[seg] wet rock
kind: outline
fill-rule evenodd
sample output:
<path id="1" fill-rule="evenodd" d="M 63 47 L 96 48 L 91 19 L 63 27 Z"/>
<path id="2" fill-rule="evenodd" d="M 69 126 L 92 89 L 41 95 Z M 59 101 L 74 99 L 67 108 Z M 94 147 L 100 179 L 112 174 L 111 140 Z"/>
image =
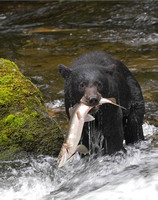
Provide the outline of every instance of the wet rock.
<path id="1" fill-rule="evenodd" d="M 13 62 L 4 59 L 0 59 L 0 159 L 10 159 L 15 155 L 20 152 L 29 152 L 41 154 L 46 154 L 50 155 L 57 156 L 63 141 L 63 136 L 60 129 L 58 125 L 54 120 L 50 118 L 44 105 L 44 102 L 42 98 L 41 93 L 30 80 L 26 79 L 26 77 L 22 75 L 17 66 Z"/>

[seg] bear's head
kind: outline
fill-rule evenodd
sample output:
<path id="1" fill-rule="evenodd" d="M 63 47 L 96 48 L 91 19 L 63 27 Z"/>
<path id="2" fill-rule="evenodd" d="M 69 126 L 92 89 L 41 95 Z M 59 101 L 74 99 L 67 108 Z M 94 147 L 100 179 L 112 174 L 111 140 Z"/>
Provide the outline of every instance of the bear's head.
<path id="1" fill-rule="evenodd" d="M 110 96 L 110 91 L 112 91 L 113 83 L 111 76 L 112 76 L 114 70 L 114 66 L 109 66 L 109 67 L 105 69 L 105 67 L 99 65 L 93 64 L 85 64 L 77 66 L 73 66 L 72 68 L 69 68 L 61 64 L 58 67 L 60 73 L 65 80 L 65 98 L 69 98 L 73 101 L 73 105 L 80 102 L 81 97 L 83 101 L 86 105 L 90 106 L 94 106 L 98 105 L 99 101 L 100 101 L 101 97 L 106 97 L 106 98 Z"/>

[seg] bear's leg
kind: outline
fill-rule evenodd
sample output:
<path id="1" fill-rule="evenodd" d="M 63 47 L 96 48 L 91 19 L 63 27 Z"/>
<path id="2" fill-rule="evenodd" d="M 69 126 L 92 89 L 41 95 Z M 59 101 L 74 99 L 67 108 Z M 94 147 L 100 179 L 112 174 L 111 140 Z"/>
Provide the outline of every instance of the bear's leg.
<path id="1" fill-rule="evenodd" d="M 107 105 L 102 105 L 99 112 L 95 115 L 95 121 L 93 121 L 89 123 L 85 123 L 81 139 L 81 143 L 86 146 L 89 150 L 89 153 L 92 154 L 104 155 L 107 154 L 112 154 L 120 150 L 124 150 L 123 145 L 124 134 L 123 130 L 122 117 L 122 113 L 121 109 L 115 106 L 111 105 L 105 106 Z"/>
<path id="2" fill-rule="evenodd" d="M 144 107 L 140 108 L 136 108 L 136 106 L 132 106 L 130 110 L 130 114 L 128 116 L 125 121 L 126 121 L 124 127 L 124 131 L 125 135 L 124 135 L 127 146 L 129 144 L 133 144 L 133 143 L 144 139 L 142 126 L 144 115 Z"/>
<path id="3" fill-rule="evenodd" d="M 80 143 L 87 147 L 88 151 L 89 149 L 89 136 L 88 123 L 85 123 L 82 134 L 81 138 Z M 89 153 L 90 153 L 90 152 L 89 151 Z"/>
<path id="4" fill-rule="evenodd" d="M 112 154 L 120 150 L 124 150 L 123 145 L 124 134 L 122 120 L 122 111 L 120 108 L 110 105 L 109 106 L 107 106 L 111 108 L 106 109 L 104 113 L 103 131 L 104 137 L 105 135 L 104 144 L 104 154 Z"/>

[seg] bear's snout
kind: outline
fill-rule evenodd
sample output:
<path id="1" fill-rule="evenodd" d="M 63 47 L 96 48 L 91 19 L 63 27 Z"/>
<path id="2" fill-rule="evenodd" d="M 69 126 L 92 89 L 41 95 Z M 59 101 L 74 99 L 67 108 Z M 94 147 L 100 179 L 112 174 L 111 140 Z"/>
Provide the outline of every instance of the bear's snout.
<path id="1" fill-rule="evenodd" d="M 84 103 L 88 105 L 89 106 L 94 106 L 98 105 L 101 98 L 101 94 L 98 92 L 97 87 L 93 86 L 91 87 L 87 87 L 85 90 L 84 96 L 83 100 L 84 98 Z"/>
<path id="2" fill-rule="evenodd" d="M 94 106 L 98 104 L 99 104 L 99 100 L 97 96 L 98 95 L 94 96 L 93 96 L 89 98 L 88 102 L 89 106 Z"/>

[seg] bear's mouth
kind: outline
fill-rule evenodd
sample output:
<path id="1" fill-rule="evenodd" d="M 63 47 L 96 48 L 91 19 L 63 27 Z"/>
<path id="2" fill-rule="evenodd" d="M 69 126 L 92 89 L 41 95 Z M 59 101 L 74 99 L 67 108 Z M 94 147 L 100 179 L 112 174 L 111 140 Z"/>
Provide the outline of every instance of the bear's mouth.
<path id="1" fill-rule="evenodd" d="M 100 94 L 98 101 L 94 104 L 96 105 L 91 105 L 89 104 L 89 100 L 84 96 L 81 98 L 80 102 L 81 102 L 88 106 L 91 106 L 93 107 L 90 111 L 89 113 L 92 114 L 94 114 L 98 112 L 99 108 L 99 101 L 101 97 L 101 96 Z"/>
<path id="2" fill-rule="evenodd" d="M 88 98 L 85 96 L 82 97 L 80 101 L 81 102 L 88 106 L 94 107 L 91 109 L 95 109 L 99 106 L 100 98 L 101 100 L 101 95 L 99 95 L 94 97 L 92 96 Z"/>
<path id="3" fill-rule="evenodd" d="M 99 108 L 99 104 L 95 106 L 90 110 L 89 114 L 90 113 L 91 114 L 96 114 L 98 112 Z"/>

